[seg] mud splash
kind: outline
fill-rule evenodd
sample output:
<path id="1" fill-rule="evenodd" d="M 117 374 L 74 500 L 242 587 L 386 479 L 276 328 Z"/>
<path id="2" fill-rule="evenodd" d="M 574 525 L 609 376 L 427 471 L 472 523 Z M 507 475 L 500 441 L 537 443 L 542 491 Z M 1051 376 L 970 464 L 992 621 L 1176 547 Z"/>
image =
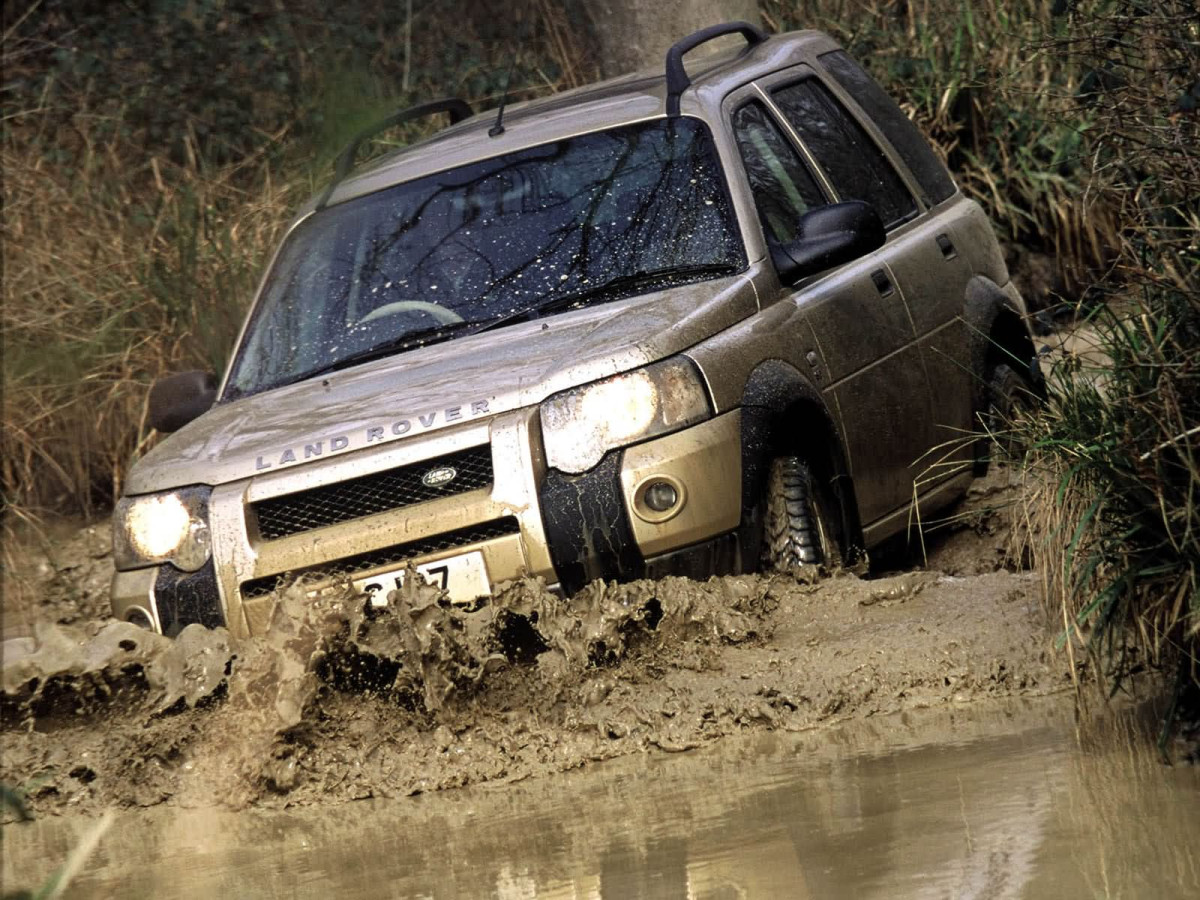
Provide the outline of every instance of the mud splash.
<path id="1" fill-rule="evenodd" d="M 238 642 L 221 630 L 188 629 L 174 642 L 115 622 L 90 627 L 40 624 L 32 640 L 6 642 L 0 714 L 0 781 L 21 788 L 35 813 L 160 804 L 277 806 L 408 795 L 479 782 L 511 782 L 629 753 L 691 749 L 739 731 L 808 729 L 822 722 L 989 696 L 1048 693 L 1070 685 L 1066 661 L 1053 653 L 1035 601 L 1032 576 L 1001 571 L 968 579 L 921 571 L 867 582 L 846 574 L 813 585 L 788 576 L 715 578 L 701 584 L 677 577 L 622 585 L 596 583 L 565 601 L 533 579 L 501 585 L 488 605 L 473 611 L 451 605 L 441 592 L 412 576 L 383 610 L 367 610 L 347 592 L 311 602 L 299 585 L 280 594 L 266 637 Z"/>

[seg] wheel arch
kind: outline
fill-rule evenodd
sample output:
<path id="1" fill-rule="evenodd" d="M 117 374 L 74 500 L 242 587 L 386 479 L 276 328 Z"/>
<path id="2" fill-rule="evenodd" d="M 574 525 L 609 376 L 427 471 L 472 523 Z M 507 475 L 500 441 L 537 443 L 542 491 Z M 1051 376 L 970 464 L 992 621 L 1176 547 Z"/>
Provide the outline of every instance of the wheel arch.
<path id="1" fill-rule="evenodd" d="M 828 480 L 840 513 L 841 545 L 847 560 L 857 552 L 863 543 L 856 496 L 840 430 L 821 392 L 792 365 L 780 359 L 769 359 L 759 364 L 747 379 L 742 396 L 742 544 L 757 548 L 761 537 L 761 519 L 760 500 L 765 489 L 771 459 L 778 455 L 800 455 L 813 466 L 817 477 Z"/>
<path id="2" fill-rule="evenodd" d="M 1024 375 L 1035 388 L 1041 390 L 1042 380 L 1032 336 L 1019 303 L 1002 288 L 986 277 L 977 275 L 968 283 L 964 304 L 964 318 L 967 324 L 972 378 L 972 396 L 973 408 L 978 411 L 986 408 L 989 374 L 999 362 L 1005 362 Z"/>

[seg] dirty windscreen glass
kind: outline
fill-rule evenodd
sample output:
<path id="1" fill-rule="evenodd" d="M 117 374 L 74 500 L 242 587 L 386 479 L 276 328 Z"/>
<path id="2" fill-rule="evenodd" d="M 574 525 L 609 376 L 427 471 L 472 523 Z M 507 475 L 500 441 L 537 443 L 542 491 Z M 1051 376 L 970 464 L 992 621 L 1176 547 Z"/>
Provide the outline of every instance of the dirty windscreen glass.
<path id="1" fill-rule="evenodd" d="M 226 398 L 251 394 L 360 361 L 476 332 L 511 318 L 583 306 L 737 272 L 745 266 L 744 252 L 710 132 L 698 119 L 680 118 L 655 120 L 542 145 L 411 181 L 319 212 L 296 227 L 280 254 L 236 358 Z"/>

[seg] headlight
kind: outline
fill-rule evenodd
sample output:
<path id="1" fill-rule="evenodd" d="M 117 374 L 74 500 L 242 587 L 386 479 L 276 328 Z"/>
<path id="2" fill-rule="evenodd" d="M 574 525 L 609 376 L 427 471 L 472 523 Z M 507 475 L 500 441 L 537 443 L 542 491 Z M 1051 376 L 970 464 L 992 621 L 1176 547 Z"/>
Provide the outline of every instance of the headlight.
<path id="1" fill-rule="evenodd" d="M 708 418 L 710 410 L 705 389 L 693 364 L 685 358 L 672 359 L 564 392 L 548 399 L 540 406 L 543 439 L 548 465 L 564 472 L 578 474 L 593 468 L 608 450 L 691 425 Z"/>
<path id="2" fill-rule="evenodd" d="M 208 521 L 208 504 L 211 488 L 196 486 L 161 494 L 122 498 L 114 509 L 114 562 L 118 570 L 128 570 L 169 562 L 184 571 L 197 571 L 209 559 L 211 542 Z"/>

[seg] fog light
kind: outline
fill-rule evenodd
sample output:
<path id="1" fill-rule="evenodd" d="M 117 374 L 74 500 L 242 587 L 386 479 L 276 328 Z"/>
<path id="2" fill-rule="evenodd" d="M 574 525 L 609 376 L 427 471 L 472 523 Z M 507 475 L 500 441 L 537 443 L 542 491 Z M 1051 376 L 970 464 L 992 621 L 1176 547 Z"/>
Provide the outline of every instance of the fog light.
<path id="1" fill-rule="evenodd" d="M 660 513 L 666 512 L 674 507 L 679 502 L 679 494 L 676 488 L 668 482 L 662 481 L 656 481 L 648 485 L 643 494 L 643 501 L 650 510 Z"/>

